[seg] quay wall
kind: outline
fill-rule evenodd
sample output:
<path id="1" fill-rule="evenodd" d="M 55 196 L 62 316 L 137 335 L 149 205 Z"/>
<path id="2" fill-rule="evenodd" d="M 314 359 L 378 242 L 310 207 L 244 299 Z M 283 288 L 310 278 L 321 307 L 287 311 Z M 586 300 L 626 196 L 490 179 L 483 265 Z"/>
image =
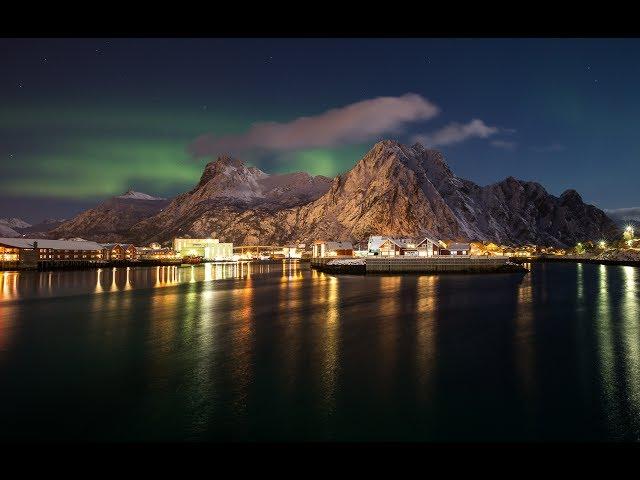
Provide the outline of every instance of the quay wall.
<path id="1" fill-rule="evenodd" d="M 499 271 L 505 267 L 509 259 L 505 256 L 480 257 L 470 256 L 444 256 L 425 257 L 366 257 L 366 273 L 411 273 L 415 272 L 426 273 L 457 272 L 484 272 Z"/>
<path id="2" fill-rule="evenodd" d="M 387 257 L 371 256 L 365 258 L 365 267 L 344 265 L 338 266 L 326 265 L 332 260 L 339 258 L 353 258 L 347 257 L 311 258 L 311 266 L 320 270 L 332 273 L 432 273 L 457 272 L 463 273 L 486 272 L 520 271 L 522 267 L 508 266 L 509 257 L 505 256 L 444 256 L 424 257 L 394 256 Z"/>

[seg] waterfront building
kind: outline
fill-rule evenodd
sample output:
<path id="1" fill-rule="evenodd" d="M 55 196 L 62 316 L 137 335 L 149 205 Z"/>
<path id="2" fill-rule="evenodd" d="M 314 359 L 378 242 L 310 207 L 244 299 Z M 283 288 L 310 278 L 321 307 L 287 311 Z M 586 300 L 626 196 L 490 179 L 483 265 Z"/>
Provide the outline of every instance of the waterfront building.
<path id="1" fill-rule="evenodd" d="M 85 241 L 18 238 L 0 238 L 0 258 L 5 262 L 17 261 L 19 265 L 33 267 L 42 262 L 58 263 L 65 262 L 84 262 L 91 263 L 104 261 L 104 251 L 103 246 L 95 242 Z"/>
<path id="2" fill-rule="evenodd" d="M 346 256 L 352 257 L 354 252 L 352 242 L 319 241 L 315 241 L 312 247 L 312 257 L 316 258 Z"/>
<path id="3" fill-rule="evenodd" d="M 18 265 L 19 257 L 19 248 L 13 246 L 5 245 L 0 242 L 0 269 L 7 269 L 14 268 Z"/>
<path id="4" fill-rule="evenodd" d="M 148 247 L 136 247 L 137 252 L 139 260 L 151 260 L 168 261 L 177 260 L 179 257 L 174 250 L 168 247 L 162 247 L 157 243 L 153 243 Z"/>
<path id="5" fill-rule="evenodd" d="M 370 236 L 367 249 L 369 255 L 390 256 L 404 255 L 409 256 L 425 256 L 429 257 L 440 254 L 440 251 L 444 245 L 441 241 L 435 240 L 429 237 L 422 237 L 418 239 L 408 238 L 396 238 L 385 236 Z"/>
<path id="6" fill-rule="evenodd" d="M 471 248 L 470 244 L 468 243 L 450 242 L 447 246 L 447 248 L 441 250 L 441 255 L 469 255 Z"/>
<path id="7" fill-rule="evenodd" d="M 181 238 L 174 238 L 173 243 L 173 250 L 181 257 L 191 256 L 194 257 L 200 257 L 206 260 L 222 261 L 223 260 L 233 260 L 233 243 L 222 243 L 217 239 L 207 238 L 203 239 Z"/>
<path id="8" fill-rule="evenodd" d="M 299 248 L 299 246 L 291 245 L 287 246 L 282 247 L 282 254 L 285 259 L 300 259 L 302 255 L 301 256 L 302 251 Z"/>
<path id="9" fill-rule="evenodd" d="M 103 244 L 105 251 L 105 259 L 111 261 L 134 261 L 138 259 L 138 255 L 137 248 L 132 244 L 128 244 L 112 243 L 110 244 Z"/>

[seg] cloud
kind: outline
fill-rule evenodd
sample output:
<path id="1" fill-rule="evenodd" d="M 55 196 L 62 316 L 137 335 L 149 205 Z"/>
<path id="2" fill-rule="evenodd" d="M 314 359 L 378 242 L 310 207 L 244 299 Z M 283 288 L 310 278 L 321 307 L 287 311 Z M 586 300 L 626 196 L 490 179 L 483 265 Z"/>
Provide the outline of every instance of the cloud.
<path id="1" fill-rule="evenodd" d="M 196 156 L 216 155 L 225 152 L 233 153 L 244 150 L 259 149 L 281 151 L 311 148 L 330 147 L 369 140 L 383 134 L 399 131 L 406 123 L 433 118 L 439 113 L 439 107 L 417 94 L 408 93 L 398 97 L 379 97 L 354 103 L 343 107 L 332 109 L 318 115 L 298 118 L 288 123 L 270 122 L 254 123 L 247 132 L 237 135 L 216 136 L 212 134 L 203 135 L 195 140 L 188 148 L 190 153 Z"/>
<path id="2" fill-rule="evenodd" d="M 535 146 L 531 149 L 537 152 L 558 152 L 566 150 L 566 148 L 564 145 L 557 143 L 552 143 L 552 144 L 544 146 Z"/>
<path id="3" fill-rule="evenodd" d="M 499 148 L 507 150 L 513 150 L 516 148 L 517 144 L 516 142 L 497 139 L 490 142 L 491 145 L 497 148 Z"/>
<path id="4" fill-rule="evenodd" d="M 418 142 L 430 147 L 450 145 L 462 142 L 471 138 L 486 138 L 499 132 L 500 128 L 486 125 L 481 119 L 474 119 L 467 124 L 452 123 L 440 129 L 425 135 L 416 135 L 412 141 Z"/>
<path id="5" fill-rule="evenodd" d="M 640 222 L 640 207 L 628 207 L 630 208 L 625 208 L 611 209 L 605 210 L 605 213 L 615 220 L 620 221 L 633 221 Z"/>

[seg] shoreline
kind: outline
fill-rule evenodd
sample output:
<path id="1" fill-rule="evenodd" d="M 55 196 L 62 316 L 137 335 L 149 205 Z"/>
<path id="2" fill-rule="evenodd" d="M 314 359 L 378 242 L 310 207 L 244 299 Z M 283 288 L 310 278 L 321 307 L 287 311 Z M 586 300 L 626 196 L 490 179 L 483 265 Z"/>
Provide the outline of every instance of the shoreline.
<path id="1" fill-rule="evenodd" d="M 545 256 L 547 257 L 511 257 L 509 261 L 516 263 L 531 263 L 535 262 L 542 263 L 546 262 L 553 263 L 555 262 L 560 263 L 582 263 L 599 264 L 613 266 L 625 266 L 640 267 L 640 261 L 624 260 L 601 259 L 585 257 L 569 257 L 565 256 L 551 257 Z"/>
<path id="2" fill-rule="evenodd" d="M 125 260 L 111 261 L 88 261 L 38 262 L 38 266 L 26 265 L 22 265 L 18 262 L 0 262 L 0 271 L 60 271 L 58 270 L 73 271 L 111 268 L 136 267 L 152 267 L 159 266 L 163 267 L 168 266 L 185 267 L 203 265 L 207 263 L 218 264 L 227 264 L 231 265 L 245 263 L 250 263 L 258 265 L 273 265 L 287 263 L 309 263 L 310 259 L 291 259 L 247 260 L 235 260 L 205 261 L 195 264 L 184 263 L 183 261 L 144 260 L 132 261 Z"/>

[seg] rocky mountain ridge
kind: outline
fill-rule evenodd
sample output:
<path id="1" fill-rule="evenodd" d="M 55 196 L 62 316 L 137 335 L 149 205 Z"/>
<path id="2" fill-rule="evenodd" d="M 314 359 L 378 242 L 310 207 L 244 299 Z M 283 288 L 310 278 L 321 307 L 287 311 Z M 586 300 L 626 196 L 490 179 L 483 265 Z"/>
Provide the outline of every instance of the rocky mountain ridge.
<path id="1" fill-rule="evenodd" d="M 551 195 L 539 184 L 510 177 L 490 185 L 481 186 L 455 175 L 447 165 L 441 152 L 416 144 L 410 147 L 390 140 L 377 143 L 351 170 L 332 179 L 302 172 L 279 175 L 270 175 L 235 158 L 222 156 L 207 165 L 198 184 L 191 190 L 173 199 L 163 208 L 144 217 L 128 219 L 116 225 L 123 240 L 144 243 L 169 240 L 175 236 L 215 237 L 238 244 L 281 244 L 299 242 L 307 243 L 317 239 L 361 241 L 374 234 L 407 236 L 426 235 L 453 240 L 482 240 L 510 244 L 532 243 L 561 246 L 572 245 L 578 241 L 605 237 L 617 231 L 614 223 L 598 208 L 584 203 L 576 191 L 568 190 L 558 197 Z M 87 211 L 53 231 L 93 238 L 111 233 L 116 227 L 98 211 Z"/>

